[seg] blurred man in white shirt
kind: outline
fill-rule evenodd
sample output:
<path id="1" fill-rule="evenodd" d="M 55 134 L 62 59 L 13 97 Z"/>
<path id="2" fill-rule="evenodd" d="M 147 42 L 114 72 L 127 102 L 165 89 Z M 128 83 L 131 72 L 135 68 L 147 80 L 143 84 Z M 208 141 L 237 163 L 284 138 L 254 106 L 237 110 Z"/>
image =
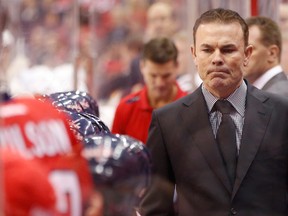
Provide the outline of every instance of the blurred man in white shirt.
<path id="1" fill-rule="evenodd" d="M 282 48 L 282 41 L 281 32 L 277 23 L 267 17 L 263 17 L 259 16 L 257 17 L 251 17 L 245 20 L 249 27 L 249 42 L 253 47 L 253 51 L 249 63 L 244 70 L 244 75 L 247 80 L 255 86 L 260 89 L 271 92 L 283 95 L 288 97 L 288 83 L 287 76 L 280 65 Z"/>

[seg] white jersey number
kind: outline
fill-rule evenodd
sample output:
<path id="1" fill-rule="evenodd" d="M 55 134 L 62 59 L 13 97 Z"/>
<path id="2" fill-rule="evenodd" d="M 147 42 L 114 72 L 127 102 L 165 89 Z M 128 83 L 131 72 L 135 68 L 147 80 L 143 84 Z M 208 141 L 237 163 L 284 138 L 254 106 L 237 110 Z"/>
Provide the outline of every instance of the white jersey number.
<path id="1" fill-rule="evenodd" d="M 81 192 L 81 191 L 77 175 L 72 171 L 68 171 L 58 170 L 56 171 L 52 171 L 49 177 L 50 182 L 51 182 L 55 192 L 57 200 L 56 206 L 57 210 L 60 214 L 64 214 L 66 215 L 70 212 L 69 216 L 81 216 L 82 211 Z M 69 208 L 70 205 L 70 210 Z"/>

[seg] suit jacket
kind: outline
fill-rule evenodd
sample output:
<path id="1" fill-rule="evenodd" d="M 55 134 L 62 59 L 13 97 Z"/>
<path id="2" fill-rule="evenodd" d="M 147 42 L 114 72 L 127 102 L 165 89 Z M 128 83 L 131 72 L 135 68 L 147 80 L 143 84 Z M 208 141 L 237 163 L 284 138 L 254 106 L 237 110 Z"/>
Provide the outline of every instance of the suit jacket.
<path id="1" fill-rule="evenodd" d="M 266 91 L 282 95 L 287 96 L 288 96 L 288 82 L 287 75 L 283 72 L 281 72 L 273 77 L 264 85 L 262 89 Z"/>
<path id="2" fill-rule="evenodd" d="M 200 86 L 195 92 L 153 112 L 147 144 L 152 156 L 154 178 L 150 189 L 142 200 L 141 205 L 141 215 L 166 216 L 175 215 L 173 201 L 174 183 L 176 186 L 178 199 L 177 204 L 179 216 L 223 216 L 227 215 L 252 216 L 288 216 L 288 183 L 288 101 L 283 97 L 259 90 L 248 84 L 245 117 L 236 174 L 236 180 L 233 188 L 230 183 L 218 149 L 216 143 L 208 115 L 208 109 Z"/>

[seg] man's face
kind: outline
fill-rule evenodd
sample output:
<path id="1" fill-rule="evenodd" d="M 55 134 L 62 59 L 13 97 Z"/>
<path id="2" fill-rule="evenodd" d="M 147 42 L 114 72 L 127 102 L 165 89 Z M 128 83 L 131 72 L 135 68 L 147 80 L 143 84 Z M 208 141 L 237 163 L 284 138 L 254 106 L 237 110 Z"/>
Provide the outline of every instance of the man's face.
<path id="1" fill-rule="evenodd" d="M 200 76 L 203 81 L 204 87 L 214 95 L 217 97 L 224 98 L 230 95 L 241 84 L 243 77 L 242 71 L 244 64 L 247 63 L 252 50 L 252 47 L 245 48 L 242 28 L 239 23 L 221 24 L 223 23 L 215 23 L 201 24 L 196 32 L 195 41 L 195 47 L 192 48 L 192 54 Z"/>
<path id="2" fill-rule="evenodd" d="M 173 60 L 163 64 L 158 64 L 153 62 L 149 60 L 145 60 L 141 62 L 141 69 L 144 80 L 148 90 L 148 94 L 150 98 L 161 100 L 161 99 L 164 100 L 170 97 L 173 91 L 173 88 L 176 81 L 177 65 Z"/>
<path id="3" fill-rule="evenodd" d="M 168 6 L 160 4 L 153 8 L 149 10 L 149 11 L 147 15 L 147 21 L 148 21 L 146 30 L 149 37 L 150 38 L 152 38 L 158 36 L 170 36 L 173 34 L 175 26 L 174 27 L 175 24 L 172 18 L 172 12 L 170 8 Z"/>
<path id="4" fill-rule="evenodd" d="M 270 66 L 269 65 L 268 63 L 269 59 L 269 51 L 270 53 L 269 47 L 267 47 L 263 44 L 261 42 L 261 33 L 258 27 L 254 25 L 249 28 L 249 42 L 253 47 L 253 51 L 250 58 L 249 63 L 245 69 L 244 70 L 244 77 L 249 81 L 253 83 L 255 80 L 268 70 Z"/>

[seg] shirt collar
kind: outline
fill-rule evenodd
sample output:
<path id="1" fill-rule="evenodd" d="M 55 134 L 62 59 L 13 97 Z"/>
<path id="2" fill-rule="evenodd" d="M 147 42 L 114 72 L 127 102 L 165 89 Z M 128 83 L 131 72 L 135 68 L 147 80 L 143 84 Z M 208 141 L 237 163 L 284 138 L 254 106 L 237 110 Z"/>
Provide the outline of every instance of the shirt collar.
<path id="1" fill-rule="evenodd" d="M 144 110 L 153 110 L 153 109 L 149 103 L 148 96 L 148 91 L 146 86 L 144 86 L 140 93 L 140 104 L 141 102 L 140 108 Z"/>
<path id="2" fill-rule="evenodd" d="M 280 73 L 283 71 L 283 68 L 279 65 L 276 66 L 270 69 L 258 78 L 258 79 L 252 84 L 256 87 L 260 89 L 262 89 L 264 86 L 271 78 Z"/>
<path id="3" fill-rule="evenodd" d="M 233 106 L 239 114 L 243 117 L 245 112 L 245 103 L 247 90 L 247 86 L 243 79 L 241 84 L 227 99 Z M 210 113 L 214 105 L 219 98 L 218 98 L 213 95 L 205 88 L 203 84 L 202 83 L 201 89 L 202 87 L 202 92 L 204 96 L 206 103 L 208 107 L 209 113 Z"/>
<path id="4" fill-rule="evenodd" d="M 140 95 L 140 108 L 144 110 L 150 110 L 150 111 L 154 109 L 150 104 L 149 102 L 148 95 L 148 90 L 146 84 L 141 91 L 139 97 Z M 177 88 L 177 92 L 173 100 L 173 101 L 181 97 L 182 96 L 184 96 L 184 93 L 179 86 L 177 82 L 175 82 L 176 88 Z"/>

